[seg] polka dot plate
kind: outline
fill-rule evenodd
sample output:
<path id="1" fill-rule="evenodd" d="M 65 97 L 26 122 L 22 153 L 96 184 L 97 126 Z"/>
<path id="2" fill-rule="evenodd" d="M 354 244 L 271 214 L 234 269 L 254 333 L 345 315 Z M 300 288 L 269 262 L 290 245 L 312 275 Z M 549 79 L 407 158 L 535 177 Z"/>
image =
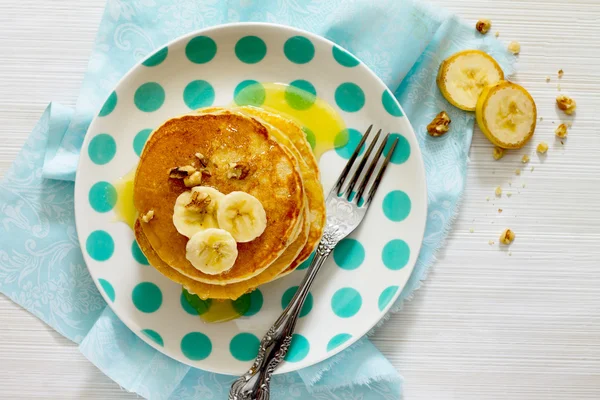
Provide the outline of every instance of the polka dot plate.
<path id="1" fill-rule="evenodd" d="M 415 135 L 400 106 L 379 78 L 354 56 L 326 39 L 293 28 L 269 24 L 248 23 L 218 26 L 179 38 L 140 62 L 119 82 L 90 126 L 83 145 L 75 186 L 75 204 L 78 235 L 89 270 L 107 302 L 126 325 L 149 345 L 179 361 L 208 371 L 237 375 L 246 371 L 257 352 L 259 340 L 287 304 L 305 272 L 306 264 L 290 275 L 262 286 L 251 294 L 251 306 L 240 319 L 211 325 L 203 322 L 183 298 L 180 286 L 164 277 L 151 267 L 137 246 L 131 228 L 117 220 L 114 207 L 118 194 L 113 184 L 135 167 L 144 144 L 151 131 L 167 119 L 206 106 L 231 104 L 235 94 L 250 81 L 291 83 L 299 80 L 339 112 L 350 132 L 348 144 L 324 154 L 320 161 L 323 187 L 327 193 L 368 124 L 392 133 L 401 140 L 389 168 L 364 222 L 351 236 L 340 243 L 320 273 L 300 317 L 289 354 L 277 373 L 288 372 L 315 364 L 343 350 L 369 331 L 381 319 L 397 298 L 409 278 L 419 252 L 425 227 L 427 197 L 423 162 Z"/>

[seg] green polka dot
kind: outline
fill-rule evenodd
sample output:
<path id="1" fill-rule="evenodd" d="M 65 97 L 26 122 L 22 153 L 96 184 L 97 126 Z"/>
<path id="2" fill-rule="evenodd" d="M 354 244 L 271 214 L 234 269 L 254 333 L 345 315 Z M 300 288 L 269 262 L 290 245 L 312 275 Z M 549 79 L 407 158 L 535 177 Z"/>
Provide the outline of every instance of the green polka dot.
<path id="1" fill-rule="evenodd" d="M 403 136 L 397 133 L 392 133 L 388 141 L 384 150 L 384 154 L 387 156 L 392 145 L 396 138 L 399 140 L 396 148 L 391 158 L 390 162 L 394 164 L 401 164 L 405 162 L 409 159 L 411 151 L 410 145 L 407 139 Z"/>
<path id="2" fill-rule="evenodd" d="M 101 134 L 94 137 L 90 142 L 88 149 L 88 154 L 92 162 L 98 165 L 102 165 L 106 164 L 112 160 L 116 153 L 116 143 L 114 139 L 111 135 L 107 134 Z"/>
<path id="3" fill-rule="evenodd" d="M 378 307 L 380 311 L 383 311 L 394 297 L 397 292 L 399 288 L 398 286 L 390 286 L 385 289 L 382 292 L 379 297 L 378 302 Z"/>
<path id="4" fill-rule="evenodd" d="M 316 145 L 316 137 L 313 131 L 311 130 L 307 127 L 303 127 L 302 129 L 305 134 L 307 140 L 313 151 Z"/>
<path id="5" fill-rule="evenodd" d="M 365 102 L 365 97 L 364 93 L 360 87 L 354 83 L 347 82 L 342 84 L 336 89 L 335 94 L 335 100 L 338 107 L 344 111 L 349 112 L 355 112 L 360 110 L 364 106 Z"/>
<path id="6" fill-rule="evenodd" d="M 190 40 L 186 46 L 185 52 L 188 59 L 192 62 L 197 64 L 201 64 L 206 63 L 212 60 L 216 54 L 217 50 L 217 46 L 214 40 L 208 37 L 204 36 L 199 36 Z"/>
<path id="7" fill-rule="evenodd" d="M 308 355 L 310 348 L 310 344 L 308 340 L 303 336 L 299 334 L 293 334 L 291 344 L 289 349 L 284 359 L 288 362 L 298 362 L 304 359 Z"/>
<path id="8" fill-rule="evenodd" d="M 114 250 L 114 242 L 110 234 L 102 230 L 98 230 L 91 233 L 88 237 L 86 241 L 86 250 L 91 258 L 97 261 L 105 261 L 109 259 L 113 254 Z"/>
<path id="9" fill-rule="evenodd" d="M 136 135 L 133 141 L 133 146 L 135 153 L 140 157 L 143 150 L 143 149 L 148 138 L 152 132 L 154 130 L 150 129 L 144 129 L 139 132 Z"/>
<path id="10" fill-rule="evenodd" d="M 316 99 L 316 89 L 311 83 L 305 80 L 297 80 L 290 83 L 285 90 L 285 99 L 289 106 L 297 110 L 305 110 L 311 107 L 314 103 Z"/>
<path id="11" fill-rule="evenodd" d="M 395 117 L 402 117 L 403 115 L 402 111 L 397 101 L 388 89 L 385 89 L 382 95 L 382 103 L 386 111 L 391 115 Z"/>
<path id="12" fill-rule="evenodd" d="M 334 140 L 334 146 L 337 154 L 341 157 L 345 159 L 350 159 L 351 156 L 362 138 L 362 133 L 356 129 L 351 128 L 340 131 L 337 135 Z M 364 143 L 359 152 L 360 156 L 365 150 L 365 145 Z"/>
<path id="13" fill-rule="evenodd" d="M 152 67 L 156 66 L 160 64 L 167 58 L 168 52 L 168 47 L 165 47 L 157 51 L 145 60 L 142 64 L 147 67 Z"/>
<path id="14" fill-rule="evenodd" d="M 235 53 L 238 59 L 243 62 L 249 64 L 254 64 L 259 62 L 265 57 L 267 50 L 266 44 L 263 40 L 258 37 L 254 36 L 247 36 L 240 39 L 236 44 L 235 49 Z"/>
<path id="15" fill-rule="evenodd" d="M 141 85 L 136 91 L 134 97 L 134 103 L 139 110 L 145 112 L 153 112 L 159 109 L 163 104 L 165 100 L 165 92 L 161 85 L 155 82 L 148 82 Z"/>
<path id="16" fill-rule="evenodd" d="M 287 58 L 292 62 L 298 64 L 304 64 L 309 62 L 313 59 L 315 52 L 314 46 L 310 40 L 304 37 L 300 36 L 290 37 L 285 43 L 284 46 L 284 53 Z"/>
<path id="17" fill-rule="evenodd" d="M 309 258 L 302 263 L 297 268 L 297 270 L 303 270 L 308 268 L 312 262 L 315 257 L 316 253 L 317 252 L 313 252 L 309 257 Z"/>
<path id="18" fill-rule="evenodd" d="M 112 285 L 107 280 L 103 279 L 98 279 L 99 283 L 109 299 L 113 302 L 115 301 L 115 291 Z"/>
<path id="19" fill-rule="evenodd" d="M 363 262 L 365 258 L 365 252 L 364 248 L 358 240 L 346 238 L 340 241 L 336 247 L 334 248 L 333 255 L 335 263 L 341 268 L 347 270 L 353 270 L 359 267 Z"/>
<path id="20" fill-rule="evenodd" d="M 141 332 L 146 336 L 152 340 L 154 342 L 161 346 L 161 347 L 164 346 L 164 342 L 160 334 L 157 332 L 151 329 L 143 329 Z"/>
<path id="21" fill-rule="evenodd" d="M 281 300 L 281 304 L 282 310 L 286 308 L 292 299 L 298 289 L 298 286 L 293 286 L 286 290 L 283 295 Z M 313 297 L 311 293 L 309 293 L 301 310 L 299 316 L 301 318 L 309 314 L 312 309 L 313 305 Z"/>
<path id="22" fill-rule="evenodd" d="M 334 45 L 332 49 L 333 56 L 336 61 L 341 65 L 345 67 L 353 67 L 357 66 L 361 62 L 351 54 L 338 46 Z"/>
<path id="23" fill-rule="evenodd" d="M 345 333 L 340 333 L 332 338 L 328 343 L 327 346 L 327 351 L 330 351 L 338 347 L 347 341 L 352 337 L 352 335 Z"/>
<path id="24" fill-rule="evenodd" d="M 256 314 L 261 310 L 263 303 L 263 295 L 259 289 L 255 289 L 255 290 L 242 296 L 233 302 L 233 307 L 239 314 L 247 317 L 252 316 Z"/>
<path id="25" fill-rule="evenodd" d="M 357 290 L 347 287 L 336 291 L 331 300 L 332 311 L 338 316 L 342 318 L 348 318 L 357 314 L 362 305 L 362 299 L 360 294 Z"/>
<path id="26" fill-rule="evenodd" d="M 190 293 L 183 287 L 180 299 L 180 303 L 183 309 L 189 314 L 195 316 L 202 315 L 207 312 L 210 308 L 212 303 L 212 299 L 203 300 L 195 294 Z"/>
<path id="27" fill-rule="evenodd" d="M 149 263 L 146 257 L 142 251 L 141 250 L 136 240 L 133 240 L 131 250 L 133 258 L 140 264 L 145 265 L 149 265 Z"/>
<path id="28" fill-rule="evenodd" d="M 98 182 L 93 185 L 89 192 L 89 196 L 88 197 L 90 205 L 95 211 L 102 213 L 108 212 L 113 208 L 116 203 L 117 199 L 117 192 L 113 185 L 107 182 Z"/>
<path id="29" fill-rule="evenodd" d="M 254 80 L 246 80 L 238 84 L 234 91 L 234 100 L 236 104 L 240 106 L 249 105 L 256 106 L 260 106 L 264 103 L 266 96 L 266 92 L 262 84 Z"/>
<path id="30" fill-rule="evenodd" d="M 190 109 L 195 110 L 199 108 L 211 106 L 213 104 L 215 96 L 215 92 L 211 84 L 203 80 L 196 80 L 191 82 L 185 87 L 183 95 L 184 101 Z"/>
<path id="31" fill-rule="evenodd" d="M 202 360 L 208 357 L 212 351 L 212 344 L 209 338 L 205 334 L 198 332 L 192 332 L 185 335 L 181 341 L 180 347 L 182 352 L 187 358 L 191 360 L 196 361 Z"/>
<path id="32" fill-rule="evenodd" d="M 410 213 L 411 209 L 411 201 L 409 196 L 405 192 L 398 190 L 387 193 L 385 197 L 382 205 L 385 216 L 392 221 L 397 222 L 402 221 L 407 218 Z"/>
<path id="33" fill-rule="evenodd" d="M 152 313 L 158 310 L 162 304 L 162 293 L 160 289 L 156 284 L 149 282 L 141 282 L 133 289 L 132 298 L 133 303 L 138 310 L 145 313 Z"/>
<path id="34" fill-rule="evenodd" d="M 118 98 L 116 92 L 113 91 L 105 102 L 100 111 L 98 115 L 102 117 L 109 115 L 115 108 L 117 104 Z"/>
<path id="35" fill-rule="evenodd" d="M 384 246 L 382 254 L 382 259 L 384 264 L 388 269 L 393 270 L 399 270 L 406 266 L 408 262 L 410 255 L 410 249 L 407 243 L 400 239 L 394 239 L 389 242 Z"/>
<path id="36" fill-rule="evenodd" d="M 250 361 L 255 359 L 258 354 L 260 344 L 260 340 L 254 335 L 250 333 L 240 333 L 233 337 L 230 343 L 229 348 L 232 356 L 236 359 L 240 361 Z"/>

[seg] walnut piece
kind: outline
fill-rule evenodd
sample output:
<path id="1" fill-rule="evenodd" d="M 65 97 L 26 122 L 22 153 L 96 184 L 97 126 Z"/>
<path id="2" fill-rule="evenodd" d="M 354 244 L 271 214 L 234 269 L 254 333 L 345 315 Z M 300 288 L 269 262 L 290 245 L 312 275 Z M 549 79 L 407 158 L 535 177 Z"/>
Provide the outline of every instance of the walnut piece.
<path id="1" fill-rule="evenodd" d="M 246 164 L 237 162 L 232 162 L 234 163 L 229 163 L 229 170 L 227 174 L 227 177 L 231 179 L 236 179 L 240 180 L 245 179 L 248 175 L 250 171 L 250 169 Z"/>
<path id="2" fill-rule="evenodd" d="M 200 185 L 202 181 L 202 172 L 200 171 L 194 171 L 191 175 L 184 178 L 183 180 L 186 187 L 192 187 Z"/>
<path id="3" fill-rule="evenodd" d="M 546 154 L 546 153 L 548 150 L 548 143 L 544 142 L 540 142 L 540 144 L 538 144 L 536 149 L 538 153 L 542 154 Z"/>
<path id="4" fill-rule="evenodd" d="M 504 155 L 504 149 L 503 149 L 499 147 L 494 147 L 493 152 L 493 158 L 496 160 L 500 160 Z"/>
<path id="5" fill-rule="evenodd" d="M 565 114 L 570 115 L 575 111 L 576 107 L 576 101 L 571 98 L 567 96 L 564 95 L 560 95 L 556 97 L 556 102 L 559 109 L 564 110 Z"/>
<path id="6" fill-rule="evenodd" d="M 148 223 L 149 221 L 153 219 L 154 215 L 154 211 L 155 210 L 151 209 L 142 216 L 142 220 L 144 223 Z"/>
<path id="7" fill-rule="evenodd" d="M 186 166 L 176 167 L 169 170 L 169 177 L 175 179 L 183 179 L 189 176 L 195 172 L 196 170 L 193 166 L 190 165 Z"/>
<path id="8" fill-rule="evenodd" d="M 550 82 L 551 79 L 550 76 L 546 76 L 545 80 L 547 81 L 545 82 Z"/>
<path id="9" fill-rule="evenodd" d="M 507 47 L 510 52 L 516 55 L 517 54 L 521 53 L 520 52 L 521 47 L 519 42 L 513 41 L 509 43 L 508 47 Z"/>
<path id="10" fill-rule="evenodd" d="M 200 192 L 192 191 L 191 197 L 189 203 L 185 205 L 185 208 L 195 211 L 200 212 L 204 211 L 209 206 L 211 202 L 211 198 L 209 194 Z"/>
<path id="11" fill-rule="evenodd" d="M 206 168 L 208 165 L 208 160 L 203 154 L 198 152 L 199 153 L 195 153 L 195 156 L 199 161 L 202 167 Z"/>
<path id="12" fill-rule="evenodd" d="M 562 123 L 556 128 L 555 132 L 556 136 L 560 138 L 563 138 L 567 137 L 568 133 L 567 125 L 563 123 Z"/>
<path id="13" fill-rule="evenodd" d="M 506 245 L 508 245 L 512 243 L 515 238 L 515 235 L 513 231 L 509 229 L 505 229 L 500 236 L 500 242 Z"/>
<path id="14" fill-rule="evenodd" d="M 498 186 L 495 190 L 495 195 L 497 196 L 501 196 L 502 194 L 502 190 L 500 186 Z"/>
<path id="15" fill-rule="evenodd" d="M 430 135 L 434 137 L 438 137 L 443 135 L 448 132 L 451 121 L 450 117 L 445 111 L 441 111 L 427 126 L 427 130 Z"/>
<path id="16" fill-rule="evenodd" d="M 491 21 L 488 19 L 481 19 L 477 21 L 476 26 L 476 30 L 482 34 L 486 34 L 490 29 L 492 25 Z"/>
<path id="17" fill-rule="evenodd" d="M 558 77 L 559 79 L 563 77 L 564 73 L 565 72 L 561 69 L 559 69 L 558 72 Z"/>
<path id="18" fill-rule="evenodd" d="M 523 155 L 522 160 L 521 159 L 522 163 L 524 163 L 525 164 L 529 162 L 530 161 L 530 157 L 527 155 Z"/>

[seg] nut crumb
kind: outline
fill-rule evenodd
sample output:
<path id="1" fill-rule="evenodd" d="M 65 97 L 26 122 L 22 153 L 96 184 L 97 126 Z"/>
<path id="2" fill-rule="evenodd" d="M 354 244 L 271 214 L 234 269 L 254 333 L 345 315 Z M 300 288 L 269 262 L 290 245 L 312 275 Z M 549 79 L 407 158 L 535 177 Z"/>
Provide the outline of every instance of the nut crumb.
<path id="1" fill-rule="evenodd" d="M 556 128 L 555 132 L 556 136 L 560 138 L 563 138 L 567 137 L 568 133 L 567 125 L 563 123 L 562 123 Z"/>
<path id="2" fill-rule="evenodd" d="M 547 81 L 545 82 L 550 82 L 551 79 L 550 76 L 546 76 L 545 80 Z"/>
<path id="3" fill-rule="evenodd" d="M 506 245 L 508 245 L 512 243 L 515 238 L 515 235 L 513 231 L 509 229 L 505 229 L 500 236 L 500 242 Z"/>
<path id="4" fill-rule="evenodd" d="M 186 166 L 176 167 L 169 170 L 169 177 L 175 179 L 183 179 L 193 174 L 196 170 L 193 166 L 189 165 L 190 166 Z"/>
<path id="5" fill-rule="evenodd" d="M 209 206 L 211 202 L 211 198 L 209 194 L 195 191 L 192 191 L 191 197 L 189 203 L 185 205 L 185 207 L 194 211 L 201 212 L 205 210 Z"/>
<path id="6" fill-rule="evenodd" d="M 486 201 L 490 201 L 490 197 L 488 197 L 490 196 L 486 197 Z"/>
<path id="7" fill-rule="evenodd" d="M 183 180 L 186 187 L 192 187 L 200 185 L 202 181 L 202 172 L 198 171 L 194 171 L 191 175 L 184 178 Z"/>
<path id="8" fill-rule="evenodd" d="M 450 117 L 445 111 L 441 111 L 441 112 L 437 114 L 435 118 L 427 125 L 427 131 L 430 135 L 434 137 L 438 137 L 443 135 L 448 132 L 451 121 Z"/>
<path id="9" fill-rule="evenodd" d="M 234 162 L 235 163 L 229 163 L 229 170 L 227 174 L 227 176 L 230 180 L 232 178 L 236 179 L 241 180 L 248 176 L 250 170 L 248 166 L 246 165 L 247 164 Z"/>
<path id="10" fill-rule="evenodd" d="M 499 147 L 494 147 L 493 152 L 493 158 L 496 160 L 500 160 L 504 155 L 504 149 L 503 149 Z"/>
<path id="11" fill-rule="evenodd" d="M 520 174 L 521 176 L 521 171 L 518 167 L 515 171 L 515 175 L 519 176 Z"/>
<path id="12" fill-rule="evenodd" d="M 558 72 L 558 77 L 559 79 L 563 77 L 564 73 L 563 69 L 559 69 Z"/>
<path id="13" fill-rule="evenodd" d="M 488 243 L 490 246 L 495 244 L 496 243 L 492 240 L 489 240 Z"/>
<path id="14" fill-rule="evenodd" d="M 495 36 L 497 39 L 500 35 L 500 32 L 498 31 L 495 32 Z"/>
<path id="15" fill-rule="evenodd" d="M 500 186 L 498 186 L 495 190 L 495 195 L 497 196 L 501 196 L 502 194 L 502 190 Z"/>
<path id="16" fill-rule="evenodd" d="M 569 97 L 564 95 L 560 95 L 556 97 L 556 101 L 558 108 L 564 111 L 566 115 L 571 115 L 576 109 L 576 101 Z"/>
<path id="17" fill-rule="evenodd" d="M 155 210 L 151 209 L 142 216 L 142 220 L 144 223 L 148 223 L 149 221 L 153 219 L 154 215 L 154 211 Z"/>
<path id="18" fill-rule="evenodd" d="M 538 153 L 543 154 L 545 154 L 548 150 L 548 145 L 547 143 L 542 141 L 542 142 L 539 143 L 536 149 Z"/>
<path id="19" fill-rule="evenodd" d="M 498 213 L 502 213 L 503 211 L 503 210 L 499 208 L 498 211 Z"/>
<path id="20" fill-rule="evenodd" d="M 490 29 L 492 25 L 490 20 L 488 19 L 481 19 L 477 21 L 476 26 L 476 30 L 482 34 L 486 34 Z"/>
<path id="21" fill-rule="evenodd" d="M 540 122 L 543 121 L 543 117 L 540 116 L 539 119 Z"/>
<path id="22" fill-rule="evenodd" d="M 201 166 L 206 168 L 208 165 L 208 160 L 203 154 L 198 152 L 199 153 L 195 153 L 195 156 L 199 161 L 201 165 Z"/>
<path id="23" fill-rule="evenodd" d="M 530 157 L 527 155 L 523 155 L 521 162 L 526 164 L 527 163 L 530 161 Z"/>
<path id="24" fill-rule="evenodd" d="M 510 52 L 516 55 L 520 53 L 521 48 L 520 43 L 516 41 L 513 41 L 509 43 L 508 47 L 507 47 Z"/>
<path id="25" fill-rule="evenodd" d="M 559 92 L 562 91 L 561 85 L 559 84 L 557 84 L 557 89 Z"/>

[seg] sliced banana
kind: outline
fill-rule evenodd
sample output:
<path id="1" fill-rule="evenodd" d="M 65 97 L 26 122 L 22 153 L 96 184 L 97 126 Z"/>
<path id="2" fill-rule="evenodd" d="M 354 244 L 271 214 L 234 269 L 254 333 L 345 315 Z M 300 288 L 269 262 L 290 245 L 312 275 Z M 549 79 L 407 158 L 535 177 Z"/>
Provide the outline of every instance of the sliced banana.
<path id="1" fill-rule="evenodd" d="M 267 222 L 266 213 L 260 201 L 252 195 L 244 192 L 236 191 L 226 195 L 221 200 L 217 212 L 217 220 L 220 228 L 229 231 L 237 242 L 247 242 L 251 241 L 262 234 L 266 228 Z"/>
<path id="2" fill-rule="evenodd" d="M 213 188 L 205 186 L 197 186 L 179 195 L 175 203 L 173 215 L 173 224 L 179 233 L 190 238 L 196 233 L 209 228 L 219 228 L 216 215 L 219 203 L 225 195 Z"/>
<path id="3" fill-rule="evenodd" d="M 524 146 L 534 133 L 537 119 L 537 111 L 535 103 L 531 95 L 522 86 L 506 81 L 502 81 L 484 88 L 477 104 L 476 111 L 476 119 L 481 130 L 492 143 L 499 147 L 507 149 L 516 149 Z"/>
<path id="4" fill-rule="evenodd" d="M 186 246 L 186 258 L 194 267 L 205 274 L 216 275 L 224 272 L 230 269 L 234 264 L 238 255 L 237 245 L 235 240 L 230 233 L 222 229 L 213 228 L 209 228 L 196 233 L 191 237 Z"/>
<path id="5" fill-rule="evenodd" d="M 437 79 L 437 84 L 441 92 L 448 102 L 463 110 L 470 111 L 474 111 L 476 107 L 477 101 L 484 87 L 496 83 L 504 78 L 503 71 L 495 60 L 485 52 L 478 50 L 464 50 L 456 53 L 442 62 L 439 69 Z"/>

